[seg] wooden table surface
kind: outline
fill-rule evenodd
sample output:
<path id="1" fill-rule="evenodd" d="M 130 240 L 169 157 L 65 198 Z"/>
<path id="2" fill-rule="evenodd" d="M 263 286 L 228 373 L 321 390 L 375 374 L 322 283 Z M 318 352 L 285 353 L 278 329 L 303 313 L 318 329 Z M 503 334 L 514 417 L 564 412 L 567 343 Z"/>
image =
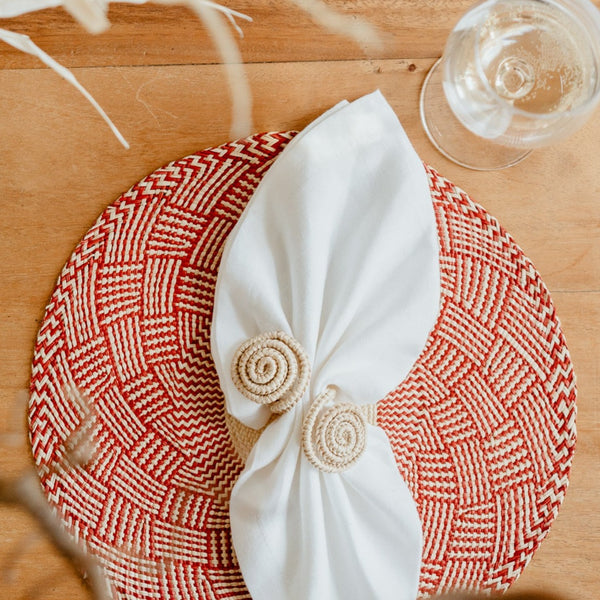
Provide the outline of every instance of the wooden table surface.
<path id="1" fill-rule="evenodd" d="M 106 206 L 139 179 L 169 161 L 229 139 L 230 116 L 228 91 L 220 60 L 200 22 L 186 9 L 177 7 L 115 5 L 110 11 L 112 29 L 96 37 L 86 33 L 61 9 L 51 9 L 0 23 L 1 27 L 28 34 L 47 52 L 70 68 L 102 105 L 132 145 L 125 151 L 83 97 L 48 68 L 2 44 L 0 52 L 0 473 L 8 478 L 31 466 L 24 408 L 16 399 L 27 386 L 36 333 L 58 274 L 78 242 Z M 421 157 L 468 192 L 504 225 L 533 261 L 551 291 L 571 351 L 578 382 L 578 440 L 570 489 L 550 534 L 512 591 L 543 590 L 579 600 L 600 597 L 600 395 L 600 112 L 580 131 L 564 142 L 534 153 L 521 165 L 499 172 L 474 172 L 452 164 L 437 153 L 425 136 L 418 117 L 418 93 L 426 72 L 441 53 L 445 39 L 470 0 L 329 1 L 339 11 L 368 19 L 383 32 L 384 49 L 369 54 L 351 41 L 323 29 L 287 0 L 232 0 L 226 5 L 253 16 L 254 23 L 241 23 L 246 37 L 239 41 L 252 91 L 254 131 L 300 129 L 341 98 L 354 99 L 379 87 L 394 108 Z M 68 565 L 37 530 L 34 522 L 18 508 L 0 506 L 0 598 L 86 598 L 88 593 Z"/>

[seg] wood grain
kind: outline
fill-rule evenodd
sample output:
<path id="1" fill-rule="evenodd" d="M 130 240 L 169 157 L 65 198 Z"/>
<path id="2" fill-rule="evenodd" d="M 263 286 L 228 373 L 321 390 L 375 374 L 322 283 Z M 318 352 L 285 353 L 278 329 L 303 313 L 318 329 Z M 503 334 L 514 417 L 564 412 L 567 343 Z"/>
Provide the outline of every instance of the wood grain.
<path id="1" fill-rule="evenodd" d="M 308 14 L 296 7 L 291 0 L 238 0 L 225 5 L 251 17 L 252 23 L 239 20 L 245 36 L 238 41 L 245 63 L 347 60 L 359 58 L 431 58 L 440 56 L 449 32 L 472 2 L 467 0 L 329 0 L 327 4 L 342 14 L 367 21 L 379 31 L 382 46 L 380 50 L 362 49 L 353 41 L 319 27 Z M 109 15 L 112 25 L 107 32 L 91 37 L 61 8 L 49 9 L 8 20 L 0 20 L 0 26 L 28 35 L 43 49 L 66 66 L 102 66 L 212 64 L 221 62 L 202 25 L 185 7 L 167 6 L 112 4 Z M 39 68 L 37 59 L 23 55 L 5 44 L 0 44 L 0 68 Z M 600 0 L 592 0 L 599 7 Z"/>
<path id="2" fill-rule="evenodd" d="M 41 47 L 66 66 L 121 66 L 126 65 L 209 64 L 219 62 L 219 58 L 207 37 L 202 25 L 184 6 L 159 7 L 148 5 L 135 6 L 114 4 L 110 9 L 111 28 L 103 34 L 90 36 L 61 8 L 47 10 L 6 21 L 0 19 L 0 26 L 29 35 Z M 239 21 L 245 35 L 240 44 L 244 62 L 275 62 L 341 60 L 368 56 L 352 41 L 319 27 L 305 12 L 294 6 L 290 0 L 237 0 L 226 5 L 251 17 L 254 22 Z M 422 58 L 439 56 L 450 29 L 469 5 L 469 0 L 442 2 L 415 0 L 394 1 L 364 0 L 338 0 L 327 4 L 344 14 L 366 20 L 380 31 L 383 48 L 368 55 L 380 58 L 409 57 Z M 37 62 L 2 44 L 0 48 L 0 66 L 7 68 L 37 67 Z"/>
<path id="3" fill-rule="evenodd" d="M 25 437 L 24 408 L 15 401 L 18 391 L 27 387 L 35 334 L 61 268 L 82 236 L 106 206 L 143 176 L 171 160 L 229 139 L 229 101 L 223 71 L 194 18 L 181 8 L 136 7 L 135 19 L 126 7 L 110 9 L 115 25 L 108 34 L 92 38 L 83 33 L 58 9 L 14 20 L 15 29 L 29 33 L 59 60 L 76 67 L 76 76 L 90 90 L 129 139 L 132 149 L 124 151 L 84 98 L 53 73 L 4 48 L 0 52 L 0 338 L 0 469 L 3 475 L 16 475 L 31 464 Z M 578 443 L 571 486 L 555 527 L 514 588 L 552 591 L 573 599 L 595 599 L 600 589 L 600 484 L 597 477 L 600 449 L 600 186 L 597 169 L 600 146 L 600 112 L 572 138 L 550 148 L 534 152 L 527 161 L 507 171 L 480 174 L 453 165 L 438 154 L 425 137 L 418 118 L 418 93 L 425 74 L 439 53 L 448 30 L 467 4 L 463 1 L 425 2 L 356 1 L 332 3 L 347 12 L 367 17 L 395 37 L 380 58 L 368 58 L 351 42 L 323 32 L 289 4 L 247 0 L 230 6 L 253 14 L 256 22 L 244 27 L 243 51 L 254 100 L 255 131 L 299 129 L 342 98 L 352 99 L 379 87 L 395 109 L 421 157 L 459 185 L 498 218 L 532 259 L 552 292 L 574 362 L 579 384 Z M 6 598 L 86 598 L 86 592 L 69 567 L 41 537 L 30 537 L 36 526 L 16 508 L 0 508 L 0 596 Z"/>

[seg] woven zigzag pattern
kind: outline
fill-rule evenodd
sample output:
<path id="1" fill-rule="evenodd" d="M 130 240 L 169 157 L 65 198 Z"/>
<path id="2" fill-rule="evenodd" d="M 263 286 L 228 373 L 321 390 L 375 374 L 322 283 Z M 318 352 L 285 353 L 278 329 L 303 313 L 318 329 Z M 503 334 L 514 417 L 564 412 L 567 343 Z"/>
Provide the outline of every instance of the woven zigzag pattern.
<path id="1" fill-rule="evenodd" d="M 100 558 L 121 598 L 183 598 L 193 590 L 195 598 L 245 598 L 249 597 L 234 557 L 229 532 L 228 501 L 230 490 L 243 465 L 233 450 L 225 423 L 222 394 L 210 354 L 210 328 L 215 282 L 224 241 L 237 221 L 259 180 L 291 136 L 274 134 L 255 137 L 180 160 L 145 178 L 106 210 L 79 245 L 61 275 L 40 330 L 33 367 L 30 421 L 33 450 L 47 495 L 69 527 Z M 94 413 L 95 456 L 84 468 L 68 464 L 68 447 L 87 424 L 90 411 L 68 387 L 72 385 L 86 394 Z"/>
<path id="2" fill-rule="evenodd" d="M 70 530 L 102 561 L 120 599 L 249 598 L 230 541 L 227 497 L 242 467 L 228 435 L 222 394 L 210 354 L 210 328 L 215 284 L 223 245 L 261 178 L 293 133 L 259 135 L 183 158 L 148 176 L 107 209 L 79 245 L 60 277 L 39 333 L 32 370 L 30 416 L 32 448 L 45 492 Z M 440 234 L 443 296 L 440 317 L 424 351 L 407 379 L 379 404 L 378 421 L 389 435 L 401 471 L 415 497 L 424 526 L 425 548 L 420 590 L 424 596 L 460 586 L 476 589 L 505 589 L 517 576 L 549 528 L 565 491 L 574 442 L 575 394 L 571 364 L 549 296 L 532 265 L 492 218 L 434 171 L 428 170 Z M 84 465 L 72 457 L 79 442 L 93 434 L 95 455 Z"/>
<path id="3" fill-rule="evenodd" d="M 420 587 L 422 597 L 459 588 L 505 591 L 521 572 L 545 536 L 565 494 L 575 441 L 575 385 L 571 362 L 548 291 L 533 266 L 512 239 L 489 214 L 448 181 L 428 167 L 429 180 L 438 224 L 442 285 L 441 309 L 438 320 L 417 363 L 402 384 L 378 404 L 378 424 L 386 431 L 402 472 L 418 505 L 423 524 L 425 542 Z"/>

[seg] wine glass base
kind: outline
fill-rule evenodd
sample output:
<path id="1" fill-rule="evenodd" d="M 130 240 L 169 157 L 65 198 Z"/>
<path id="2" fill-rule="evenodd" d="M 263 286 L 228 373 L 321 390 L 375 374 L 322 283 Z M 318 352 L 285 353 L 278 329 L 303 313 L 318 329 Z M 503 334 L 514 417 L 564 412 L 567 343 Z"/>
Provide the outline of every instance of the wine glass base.
<path id="1" fill-rule="evenodd" d="M 441 66 L 441 58 L 430 69 L 422 86 L 420 98 L 420 113 L 423 126 L 430 140 L 439 152 L 455 163 L 467 168 L 478 170 L 496 170 L 506 168 L 517 164 L 530 154 L 531 150 L 527 149 L 506 147 L 475 135 L 466 128 L 462 124 L 455 116 L 446 100 L 443 88 L 443 76 Z"/>

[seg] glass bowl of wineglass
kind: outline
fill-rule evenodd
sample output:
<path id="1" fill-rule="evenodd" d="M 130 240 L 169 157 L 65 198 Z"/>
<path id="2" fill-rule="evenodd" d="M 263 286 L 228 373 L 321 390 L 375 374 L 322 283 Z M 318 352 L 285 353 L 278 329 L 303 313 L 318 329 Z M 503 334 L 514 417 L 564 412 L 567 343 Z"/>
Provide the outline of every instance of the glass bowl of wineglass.
<path id="1" fill-rule="evenodd" d="M 500 169 L 519 163 L 533 149 L 553 143 L 569 135 L 584 124 L 600 100 L 600 11 L 588 0 L 483 0 L 474 5 L 459 21 L 449 36 L 443 55 L 429 72 L 421 90 L 420 105 L 421 120 L 429 138 L 441 153 L 462 166 L 482 170 Z"/>

